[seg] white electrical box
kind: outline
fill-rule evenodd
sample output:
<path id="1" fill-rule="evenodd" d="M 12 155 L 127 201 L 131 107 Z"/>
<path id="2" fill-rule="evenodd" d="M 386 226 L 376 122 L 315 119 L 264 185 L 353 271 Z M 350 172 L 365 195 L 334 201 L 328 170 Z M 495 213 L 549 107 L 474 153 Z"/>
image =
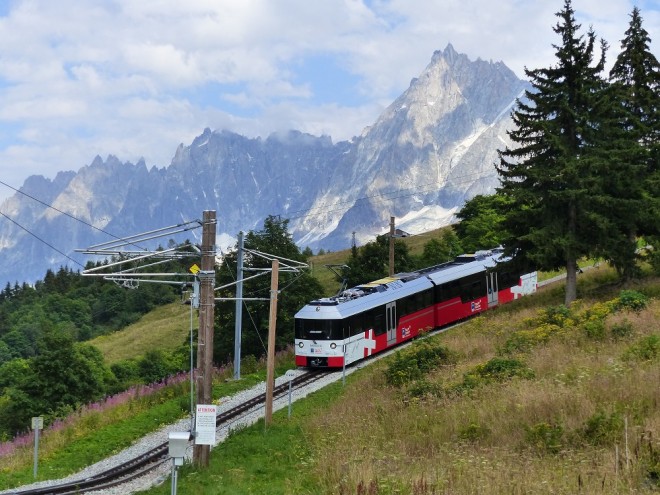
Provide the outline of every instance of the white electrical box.
<path id="1" fill-rule="evenodd" d="M 185 458 L 189 443 L 190 433 L 188 432 L 171 432 L 168 434 L 169 444 L 169 456 L 175 460 L 175 464 L 179 465 L 183 465 L 183 459 Z M 181 462 L 176 462 L 178 459 Z"/>

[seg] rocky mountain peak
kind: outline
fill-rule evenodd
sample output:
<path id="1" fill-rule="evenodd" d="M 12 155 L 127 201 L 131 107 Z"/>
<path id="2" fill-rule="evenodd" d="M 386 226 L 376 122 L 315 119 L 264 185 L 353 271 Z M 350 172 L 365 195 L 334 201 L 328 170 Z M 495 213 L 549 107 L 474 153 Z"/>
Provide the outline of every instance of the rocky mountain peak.
<path id="1" fill-rule="evenodd" d="M 314 136 L 297 131 L 277 132 L 265 138 L 250 138 L 225 130 L 206 129 L 188 145 L 179 145 L 168 168 L 147 170 L 143 160 L 134 165 L 111 155 L 105 160 L 98 156 L 77 172 L 59 173 L 54 181 L 30 177 L 23 186 L 57 211 L 17 194 L 0 206 L 38 236 L 65 253 L 110 239 L 100 229 L 122 237 L 198 218 L 204 209 L 217 209 L 218 237 L 236 236 L 238 232 L 261 228 L 268 214 L 290 219 L 289 229 L 299 246 L 332 250 L 349 248 L 354 236 L 360 245 L 387 230 L 390 216 L 396 217 L 398 227 L 413 234 L 446 225 L 465 200 L 479 193 L 491 193 L 498 182 L 494 168 L 498 148 L 508 141 L 507 130 L 513 126 L 508 112 L 525 85 L 502 63 L 473 61 L 449 44 L 444 50 L 435 52 L 426 68 L 359 138 L 333 143 L 331 136 Z M 0 280 L 32 281 L 42 277 L 47 269 L 69 261 L 58 255 L 13 224 L 0 230 Z M 61 211 L 85 221 L 77 222 Z"/>

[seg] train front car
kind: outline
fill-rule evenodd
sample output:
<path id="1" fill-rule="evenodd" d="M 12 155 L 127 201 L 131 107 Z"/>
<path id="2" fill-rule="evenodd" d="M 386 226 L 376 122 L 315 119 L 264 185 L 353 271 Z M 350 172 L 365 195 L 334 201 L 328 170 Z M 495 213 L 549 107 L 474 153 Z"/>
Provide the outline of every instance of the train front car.
<path id="1" fill-rule="evenodd" d="M 432 295 L 432 285 L 429 279 L 413 272 L 379 280 L 349 289 L 334 297 L 313 301 L 301 309 L 295 316 L 295 339 L 296 365 L 304 367 L 336 368 L 353 363 L 418 335 L 421 329 L 431 329 L 434 325 L 432 311 L 428 310 Z"/>
<path id="2" fill-rule="evenodd" d="M 344 362 L 342 319 L 338 310 L 337 303 L 330 298 L 312 302 L 301 309 L 295 316 L 295 350 L 297 366 L 322 368 L 343 366 Z"/>

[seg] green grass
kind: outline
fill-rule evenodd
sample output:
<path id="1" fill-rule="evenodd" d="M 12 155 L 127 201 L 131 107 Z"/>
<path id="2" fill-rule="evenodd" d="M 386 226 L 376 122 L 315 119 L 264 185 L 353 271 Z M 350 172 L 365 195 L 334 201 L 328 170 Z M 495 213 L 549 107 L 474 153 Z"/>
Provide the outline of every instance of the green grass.
<path id="1" fill-rule="evenodd" d="M 70 425 L 59 431 L 45 434 L 40 443 L 40 452 L 38 480 L 55 479 L 70 475 L 127 447 L 145 435 L 188 415 L 189 411 L 189 390 L 186 383 L 166 388 L 151 396 L 141 397 L 101 412 L 91 411 L 75 416 Z M 33 482 L 32 459 L 33 451 L 31 446 L 18 449 L 13 455 L 0 459 L 0 490 L 14 487 Z M 217 401 L 263 382 L 266 378 L 265 361 L 252 362 L 245 367 L 252 368 L 238 380 L 230 380 L 233 370 L 227 369 L 215 379 L 213 386 L 213 398 Z M 287 352 L 276 357 L 276 376 L 284 375 L 285 371 L 294 367 L 292 352 Z"/>
<path id="2" fill-rule="evenodd" d="M 166 392 L 155 397 L 142 399 L 143 405 L 134 403 L 135 411 L 131 405 L 120 408 L 125 412 L 110 424 L 100 425 L 103 420 L 101 412 L 93 412 L 80 418 L 73 424 L 65 428 L 51 439 L 45 437 L 40 445 L 40 454 L 37 480 L 56 479 L 70 475 L 89 465 L 108 457 L 131 445 L 137 439 L 185 416 L 188 402 L 186 396 L 170 397 Z M 18 464 L 16 468 L 9 470 L 9 461 L 5 464 L 6 468 L 0 469 L 0 490 L 34 482 L 31 458 L 32 448 L 25 448 L 15 456 L 14 462 Z M 58 444 L 56 449 L 49 448 L 49 440 Z"/>
<path id="3" fill-rule="evenodd" d="M 293 404 L 293 417 L 288 421 L 285 410 L 275 413 L 273 425 L 266 431 L 262 422 L 237 432 L 212 451 L 209 469 L 182 468 L 177 491 L 182 494 L 422 495 L 441 494 L 574 494 L 657 493 L 660 488 L 660 387 L 660 358 L 656 352 L 634 352 L 648 344 L 660 331 L 660 301 L 654 300 L 640 312 L 609 312 L 604 302 L 616 298 L 620 288 L 610 286 L 610 273 L 595 270 L 582 276 L 578 288 L 581 300 L 572 310 L 563 328 L 552 330 L 548 325 L 548 308 L 558 308 L 564 300 L 560 290 L 548 290 L 487 313 L 430 340 L 440 342 L 458 355 L 458 362 L 437 367 L 411 385 L 392 386 L 385 383 L 386 370 L 395 361 L 392 357 L 349 375 L 345 388 L 339 382 Z M 498 380 L 487 380 L 475 372 L 494 362 L 518 363 L 534 373 L 507 375 Z M 501 355 L 499 349 L 517 332 L 531 343 L 527 350 L 511 355 Z M 637 289 L 645 293 L 656 293 L 660 280 L 640 282 Z M 592 333 L 588 324 L 602 317 L 604 333 Z M 170 490 L 169 481 L 145 493 L 164 494 Z M 471 387 L 456 387 L 472 375 Z M 623 333 L 615 331 L 624 324 L 630 329 Z"/>
<path id="4" fill-rule="evenodd" d="M 190 332 L 190 306 L 179 303 L 169 304 L 155 309 L 141 318 L 135 323 L 121 330 L 108 335 L 101 336 L 87 342 L 103 352 L 106 364 L 110 365 L 121 360 L 142 357 L 148 350 L 159 349 L 165 351 L 172 351 L 179 347 L 186 339 Z M 193 318 L 193 327 L 198 328 L 198 317 L 194 313 Z"/>

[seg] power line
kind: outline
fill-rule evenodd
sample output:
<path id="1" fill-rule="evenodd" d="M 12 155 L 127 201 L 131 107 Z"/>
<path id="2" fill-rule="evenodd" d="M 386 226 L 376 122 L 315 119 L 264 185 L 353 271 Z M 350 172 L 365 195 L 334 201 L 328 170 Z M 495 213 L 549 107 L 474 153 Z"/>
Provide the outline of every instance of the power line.
<path id="1" fill-rule="evenodd" d="M 83 224 L 118 240 L 121 240 L 122 238 L 104 230 L 96 226 L 57 208 L 21 190 L 17 189 L 10 185 L 0 180 L 0 184 L 1 184 L 13 190 L 18 193 L 23 195 L 57 212 Z M 145 249 L 140 246 L 135 244 L 131 244 L 140 249 Z"/>
<path id="2" fill-rule="evenodd" d="M 58 249 L 20 224 L 8 216 L 4 213 L 0 211 L 0 215 L 1 215 L 14 224 L 26 232 L 34 237 L 41 242 L 68 259 L 83 268 L 85 267 L 79 262 Z"/>

